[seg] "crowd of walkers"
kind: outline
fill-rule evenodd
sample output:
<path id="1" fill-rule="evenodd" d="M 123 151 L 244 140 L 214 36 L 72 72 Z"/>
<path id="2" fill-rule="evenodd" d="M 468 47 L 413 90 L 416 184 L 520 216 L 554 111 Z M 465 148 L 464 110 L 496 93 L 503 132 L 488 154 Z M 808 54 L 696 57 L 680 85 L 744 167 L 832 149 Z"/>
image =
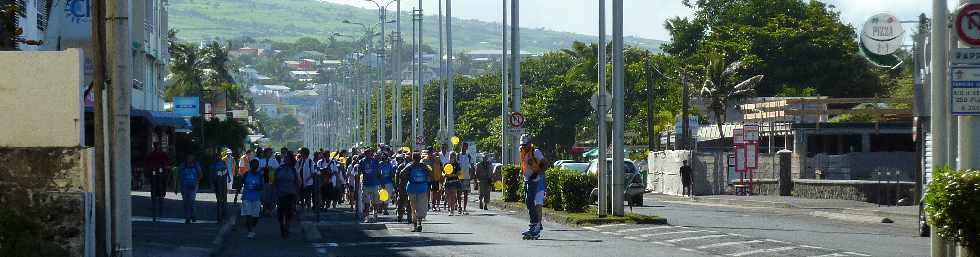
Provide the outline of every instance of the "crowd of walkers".
<path id="1" fill-rule="evenodd" d="M 230 194 L 234 203 L 239 203 L 241 222 L 247 229 L 249 238 L 256 237 L 255 228 L 262 217 L 275 217 L 279 223 L 281 237 L 288 238 L 290 224 L 297 218 L 297 210 L 312 211 L 348 207 L 356 212 L 357 218 L 366 223 L 377 222 L 380 216 L 390 216 L 393 210 L 395 221 L 413 224 L 414 231 L 422 231 L 422 222 L 429 211 L 444 212 L 451 216 L 469 214 L 469 200 L 473 187 L 478 189 L 479 209 L 487 209 L 492 182 L 492 166 L 489 159 L 469 152 L 468 145 L 464 142 L 452 151 L 445 146 L 438 150 L 431 148 L 413 151 L 407 148 L 398 149 L 386 146 L 335 151 L 323 150 L 312 152 L 308 148 L 291 149 L 254 148 L 238 156 L 228 148 L 205 168 L 192 154 L 185 155 L 170 173 L 170 164 L 165 154 L 157 146 L 145 162 L 150 171 L 152 210 L 154 221 L 160 216 L 168 181 L 173 180 L 182 198 L 185 223 L 197 222 L 195 209 L 198 187 L 206 177 L 217 199 L 216 218 L 222 223 L 227 216 L 226 207 Z"/>

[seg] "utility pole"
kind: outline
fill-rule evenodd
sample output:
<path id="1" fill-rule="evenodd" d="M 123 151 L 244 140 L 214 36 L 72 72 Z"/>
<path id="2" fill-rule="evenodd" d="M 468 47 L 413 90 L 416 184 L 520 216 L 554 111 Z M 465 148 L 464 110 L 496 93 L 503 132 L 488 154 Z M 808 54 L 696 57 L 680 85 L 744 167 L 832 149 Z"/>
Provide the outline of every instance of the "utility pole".
<path id="1" fill-rule="evenodd" d="M 521 72 L 520 63 L 521 65 L 520 44 L 520 0 L 511 0 L 511 18 L 512 22 L 511 31 L 511 49 L 512 83 L 511 81 L 512 93 L 512 112 L 521 112 L 522 98 L 523 89 L 521 83 Z M 512 147 L 512 159 L 516 162 L 520 161 L 520 151 L 518 147 Z M 517 134 L 511 136 L 513 146 L 518 146 L 521 135 L 515 135 Z"/>
<path id="2" fill-rule="evenodd" d="M 597 140 L 598 156 L 597 161 L 599 190 L 598 211 L 598 216 L 607 216 L 610 212 L 609 199 L 610 187 L 608 163 L 605 160 L 607 155 L 608 141 L 608 128 L 606 122 L 606 115 L 608 112 L 608 103 L 606 101 L 606 63 L 606 0 L 599 0 L 599 46 L 597 49 L 597 64 L 598 78 L 597 104 L 598 110 L 596 110 L 597 120 Z"/>
<path id="3" fill-rule="evenodd" d="M 419 103 L 418 99 L 420 86 L 419 79 L 418 80 L 420 73 L 416 65 L 418 64 L 419 59 L 416 58 L 419 49 L 417 40 L 418 32 L 417 28 L 418 22 L 418 10 L 413 8 L 412 13 L 412 60 L 411 64 L 412 74 L 412 82 L 413 86 L 411 95 L 412 99 L 411 128 L 411 141 L 412 149 L 417 150 L 419 149 L 419 144 L 417 143 L 418 131 L 418 105 Z"/>
<path id="4" fill-rule="evenodd" d="M 385 95 L 386 85 L 385 71 L 386 41 L 385 29 L 386 25 L 386 11 L 383 6 L 379 6 L 380 24 L 379 24 L 381 31 L 381 44 L 379 50 L 378 64 L 379 66 L 379 85 L 378 108 L 378 144 L 382 144 L 386 143 L 385 108 Z"/>
<path id="5" fill-rule="evenodd" d="M 107 50 L 110 54 L 108 63 L 111 68 L 111 78 L 109 94 L 110 122 L 111 135 L 110 140 L 111 175 L 112 189 L 112 222 L 113 226 L 112 245 L 113 256 L 119 256 L 123 257 L 132 256 L 132 239 L 130 187 L 131 183 L 130 124 L 132 77 L 130 73 L 131 53 L 128 20 L 129 7 L 127 0 L 117 0 L 106 6 Z"/>
<path id="6" fill-rule="evenodd" d="M 447 62 L 447 104 L 446 108 L 447 122 L 447 138 L 451 138 L 455 136 L 455 126 L 454 103 L 454 83 L 453 56 L 452 19 L 452 0 L 446 0 L 446 14 Z"/>
<path id="7" fill-rule="evenodd" d="M 447 124 L 446 115 L 446 84 L 442 83 L 440 86 L 439 115 L 438 117 L 439 121 L 439 129 L 437 141 L 443 144 L 448 143 L 448 138 L 446 135 L 446 128 Z M 444 33 L 443 29 L 444 25 L 443 20 L 443 0 L 438 0 L 438 17 L 439 39 L 439 64 L 440 68 L 439 72 L 439 76 L 445 79 L 446 71 L 446 64 L 443 58 L 445 57 Z"/>
<path id="8" fill-rule="evenodd" d="M 613 77 L 614 111 L 615 115 L 614 119 L 613 150 L 613 174 L 612 172 L 613 190 L 612 194 L 613 208 L 612 213 L 616 216 L 624 216 L 623 202 L 624 161 L 624 123 L 625 119 L 624 100 L 624 57 L 623 53 L 624 49 L 623 34 L 623 0 L 613 0 Z"/>
<path id="9" fill-rule="evenodd" d="M 394 53 L 394 88 L 393 111 L 394 112 L 393 117 L 392 145 L 399 146 L 403 146 L 402 135 L 403 134 L 402 127 L 401 98 L 402 77 L 401 71 L 401 52 L 403 44 L 402 43 L 401 24 L 400 20 L 401 16 L 401 0 L 396 0 L 396 34 L 395 34 L 393 47 L 395 48 Z"/>
<path id="10" fill-rule="evenodd" d="M 682 111 L 681 124 L 682 130 L 680 139 L 675 136 L 675 140 L 679 140 L 677 146 L 682 150 L 690 150 L 689 146 L 690 140 L 689 134 L 690 130 L 689 118 L 690 100 L 690 86 L 687 80 L 686 74 L 681 74 L 682 82 Z"/>
<path id="11" fill-rule="evenodd" d="M 106 212 L 111 206 L 108 201 L 107 168 L 106 170 L 107 150 L 105 122 L 106 118 L 106 112 L 104 104 L 104 89 L 106 78 L 105 33 L 105 1 L 92 1 L 92 29 L 94 74 L 91 88 L 94 98 L 93 129 L 95 153 L 95 177 L 94 188 L 96 203 L 95 216 L 95 230 L 96 236 L 95 241 L 96 247 L 95 252 L 96 256 L 108 256 L 110 251 L 109 245 L 110 235 L 108 229 L 110 221 Z"/>
<path id="12" fill-rule="evenodd" d="M 507 47 L 507 19 L 508 21 L 507 11 L 508 7 L 507 0 L 502 0 L 502 39 L 501 43 L 502 47 L 501 61 L 501 136 L 500 143 L 501 141 L 500 163 L 505 164 L 511 163 L 508 152 L 508 131 L 507 110 L 508 96 Z"/>
<path id="13" fill-rule="evenodd" d="M 931 35 L 931 59 L 930 63 L 931 91 L 931 109 L 932 153 L 932 159 L 933 170 L 940 169 L 949 164 L 948 151 L 949 137 L 948 132 L 948 117 L 950 113 L 948 109 L 947 64 L 946 52 L 949 45 L 948 38 L 948 12 L 946 0 L 933 0 Z M 933 257 L 943 257 L 947 255 L 945 241 L 940 238 L 934 228 L 930 231 L 931 241 L 931 253 Z"/>
<path id="14" fill-rule="evenodd" d="M 975 170 L 980 168 L 980 161 L 977 160 L 980 146 L 980 138 L 977 138 L 978 134 L 973 131 L 975 128 L 980 127 L 980 117 L 969 115 L 961 115 L 957 117 L 959 135 L 957 139 L 958 143 L 958 170 Z M 968 252 L 969 250 L 961 244 L 957 244 L 960 246 L 956 250 L 961 257 L 974 256 Z M 978 3 L 980 0 L 960 0 L 960 6 L 970 3 Z M 972 48 L 961 40 L 958 40 L 958 48 Z M 956 243 L 952 242 L 946 242 L 948 249 Z M 951 249 L 948 254 L 953 254 Z"/>
<path id="15" fill-rule="evenodd" d="M 423 52 L 423 41 L 424 37 L 423 30 L 424 13 L 422 7 L 422 0 L 419 0 L 418 5 L 418 43 L 416 51 L 418 66 L 416 67 L 418 70 L 418 85 L 417 83 L 418 93 L 417 111 L 418 119 L 418 136 L 412 140 L 417 141 L 418 137 L 425 137 L 424 115 L 425 109 L 424 110 L 425 102 L 425 80 L 423 70 L 424 65 Z"/>
<path id="16" fill-rule="evenodd" d="M 652 60 L 647 60 L 646 64 L 647 82 L 647 122 L 648 144 L 648 150 L 653 151 L 655 150 L 655 141 L 656 137 L 655 135 L 654 120 L 656 116 L 655 107 L 655 100 L 654 93 L 655 85 L 653 73 Z"/>

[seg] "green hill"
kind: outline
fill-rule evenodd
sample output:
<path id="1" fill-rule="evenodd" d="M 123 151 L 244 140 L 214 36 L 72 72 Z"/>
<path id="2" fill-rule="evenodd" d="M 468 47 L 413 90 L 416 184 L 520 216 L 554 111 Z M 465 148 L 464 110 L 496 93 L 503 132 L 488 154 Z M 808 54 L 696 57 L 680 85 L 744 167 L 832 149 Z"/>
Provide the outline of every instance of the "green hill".
<path id="1" fill-rule="evenodd" d="M 216 37 L 225 38 L 248 36 L 258 39 L 270 39 L 280 41 L 292 41 L 300 37 L 307 36 L 323 39 L 336 32 L 351 35 L 360 35 L 364 32 L 361 26 L 341 23 L 344 19 L 365 24 L 378 24 L 377 11 L 344 5 L 319 2 L 315 0 L 169 0 L 169 27 L 180 30 L 179 37 L 186 40 L 197 40 Z M 500 49 L 500 24 L 475 20 L 453 19 L 454 47 L 461 50 Z M 541 29 L 523 28 L 522 33 L 522 47 L 524 51 L 537 52 L 566 48 L 574 41 L 597 42 L 597 37 L 587 35 Z M 428 46 L 437 44 L 437 16 L 427 16 L 425 18 L 425 42 Z M 631 37 L 626 39 L 628 44 L 654 50 L 658 50 L 663 41 Z M 410 44 L 412 24 L 410 10 L 402 15 L 402 30 L 406 43 Z"/>

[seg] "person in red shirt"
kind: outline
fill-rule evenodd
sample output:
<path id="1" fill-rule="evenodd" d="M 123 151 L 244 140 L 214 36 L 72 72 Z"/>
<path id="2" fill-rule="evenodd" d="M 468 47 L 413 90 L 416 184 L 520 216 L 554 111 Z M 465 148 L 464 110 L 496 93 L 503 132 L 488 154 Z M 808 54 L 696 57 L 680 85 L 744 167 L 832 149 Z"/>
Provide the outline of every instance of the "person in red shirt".
<path id="1" fill-rule="evenodd" d="M 171 176 L 170 171 L 170 162 L 168 154 L 161 150 L 160 143 L 154 143 L 152 152 L 146 157 L 145 166 L 150 174 L 151 184 L 151 202 L 152 200 L 151 210 L 154 223 L 162 212 L 163 204 L 163 199 L 165 198 L 167 185 Z"/>

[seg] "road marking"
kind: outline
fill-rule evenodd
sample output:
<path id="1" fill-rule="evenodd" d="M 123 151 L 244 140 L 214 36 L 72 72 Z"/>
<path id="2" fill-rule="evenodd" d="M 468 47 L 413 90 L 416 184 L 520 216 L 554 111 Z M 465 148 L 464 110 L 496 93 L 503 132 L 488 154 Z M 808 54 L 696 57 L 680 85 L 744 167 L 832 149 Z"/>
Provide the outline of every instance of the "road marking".
<path id="1" fill-rule="evenodd" d="M 661 233 L 649 234 L 640 235 L 639 237 L 646 238 L 656 236 L 666 235 L 679 234 L 693 233 L 704 232 L 703 230 L 686 230 L 684 231 L 678 231 Z"/>
<path id="2" fill-rule="evenodd" d="M 727 256 L 731 256 L 735 257 L 749 255 L 761 253 L 769 253 L 785 251 L 786 251 L 798 248 L 794 246 L 785 246 L 787 247 L 782 247 L 766 249 L 761 249 L 739 253 L 727 254 Z"/>
<path id="3" fill-rule="evenodd" d="M 798 245 L 799 247 L 806 248 L 822 250 L 832 250 L 832 249 L 821 247 L 805 245 Z"/>
<path id="4" fill-rule="evenodd" d="M 606 228 L 618 226 L 624 226 L 628 224 L 623 224 L 619 223 L 617 224 L 608 224 L 596 226 L 588 227 L 581 227 L 584 229 L 588 230 L 597 231 L 603 228 Z"/>
<path id="5" fill-rule="evenodd" d="M 704 249 L 720 247 L 735 245 L 744 244 L 748 244 L 764 242 L 761 240 L 752 240 L 750 241 L 740 241 L 728 242 L 711 244 L 697 247 L 695 248 L 700 249 Z"/>
<path id="6" fill-rule="evenodd" d="M 730 235 L 721 234 L 723 235 L 710 235 L 704 236 L 690 237 L 667 240 L 666 241 L 666 242 L 673 243 L 684 241 L 692 240 L 696 240 L 713 238 L 717 238 L 729 236 Z"/>
<path id="7" fill-rule="evenodd" d="M 852 252 L 843 252 L 843 253 L 852 255 L 861 256 L 872 256 L 870 255 L 860 253 Z"/>
<path id="8" fill-rule="evenodd" d="M 840 253 L 835 253 L 831 254 L 815 256 L 809 256 L 812 257 L 842 257 L 851 256 L 849 255 L 848 255 Z"/>
<path id="9" fill-rule="evenodd" d="M 170 223 L 176 223 L 181 224 L 185 223 L 185 219 L 181 218 L 157 218 L 157 222 Z M 131 222 L 153 222 L 153 217 L 135 216 L 131 216 Z M 215 224 L 219 222 L 212 220 L 196 220 L 190 224 Z"/>
<path id="10" fill-rule="evenodd" d="M 647 230 L 655 230 L 669 228 L 684 228 L 684 227 L 664 226 L 652 226 L 650 227 L 646 227 L 627 229 L 621 230 L 613 232 L 611 233 L 618 235 L 629 232 L 635 232 Z"/>

